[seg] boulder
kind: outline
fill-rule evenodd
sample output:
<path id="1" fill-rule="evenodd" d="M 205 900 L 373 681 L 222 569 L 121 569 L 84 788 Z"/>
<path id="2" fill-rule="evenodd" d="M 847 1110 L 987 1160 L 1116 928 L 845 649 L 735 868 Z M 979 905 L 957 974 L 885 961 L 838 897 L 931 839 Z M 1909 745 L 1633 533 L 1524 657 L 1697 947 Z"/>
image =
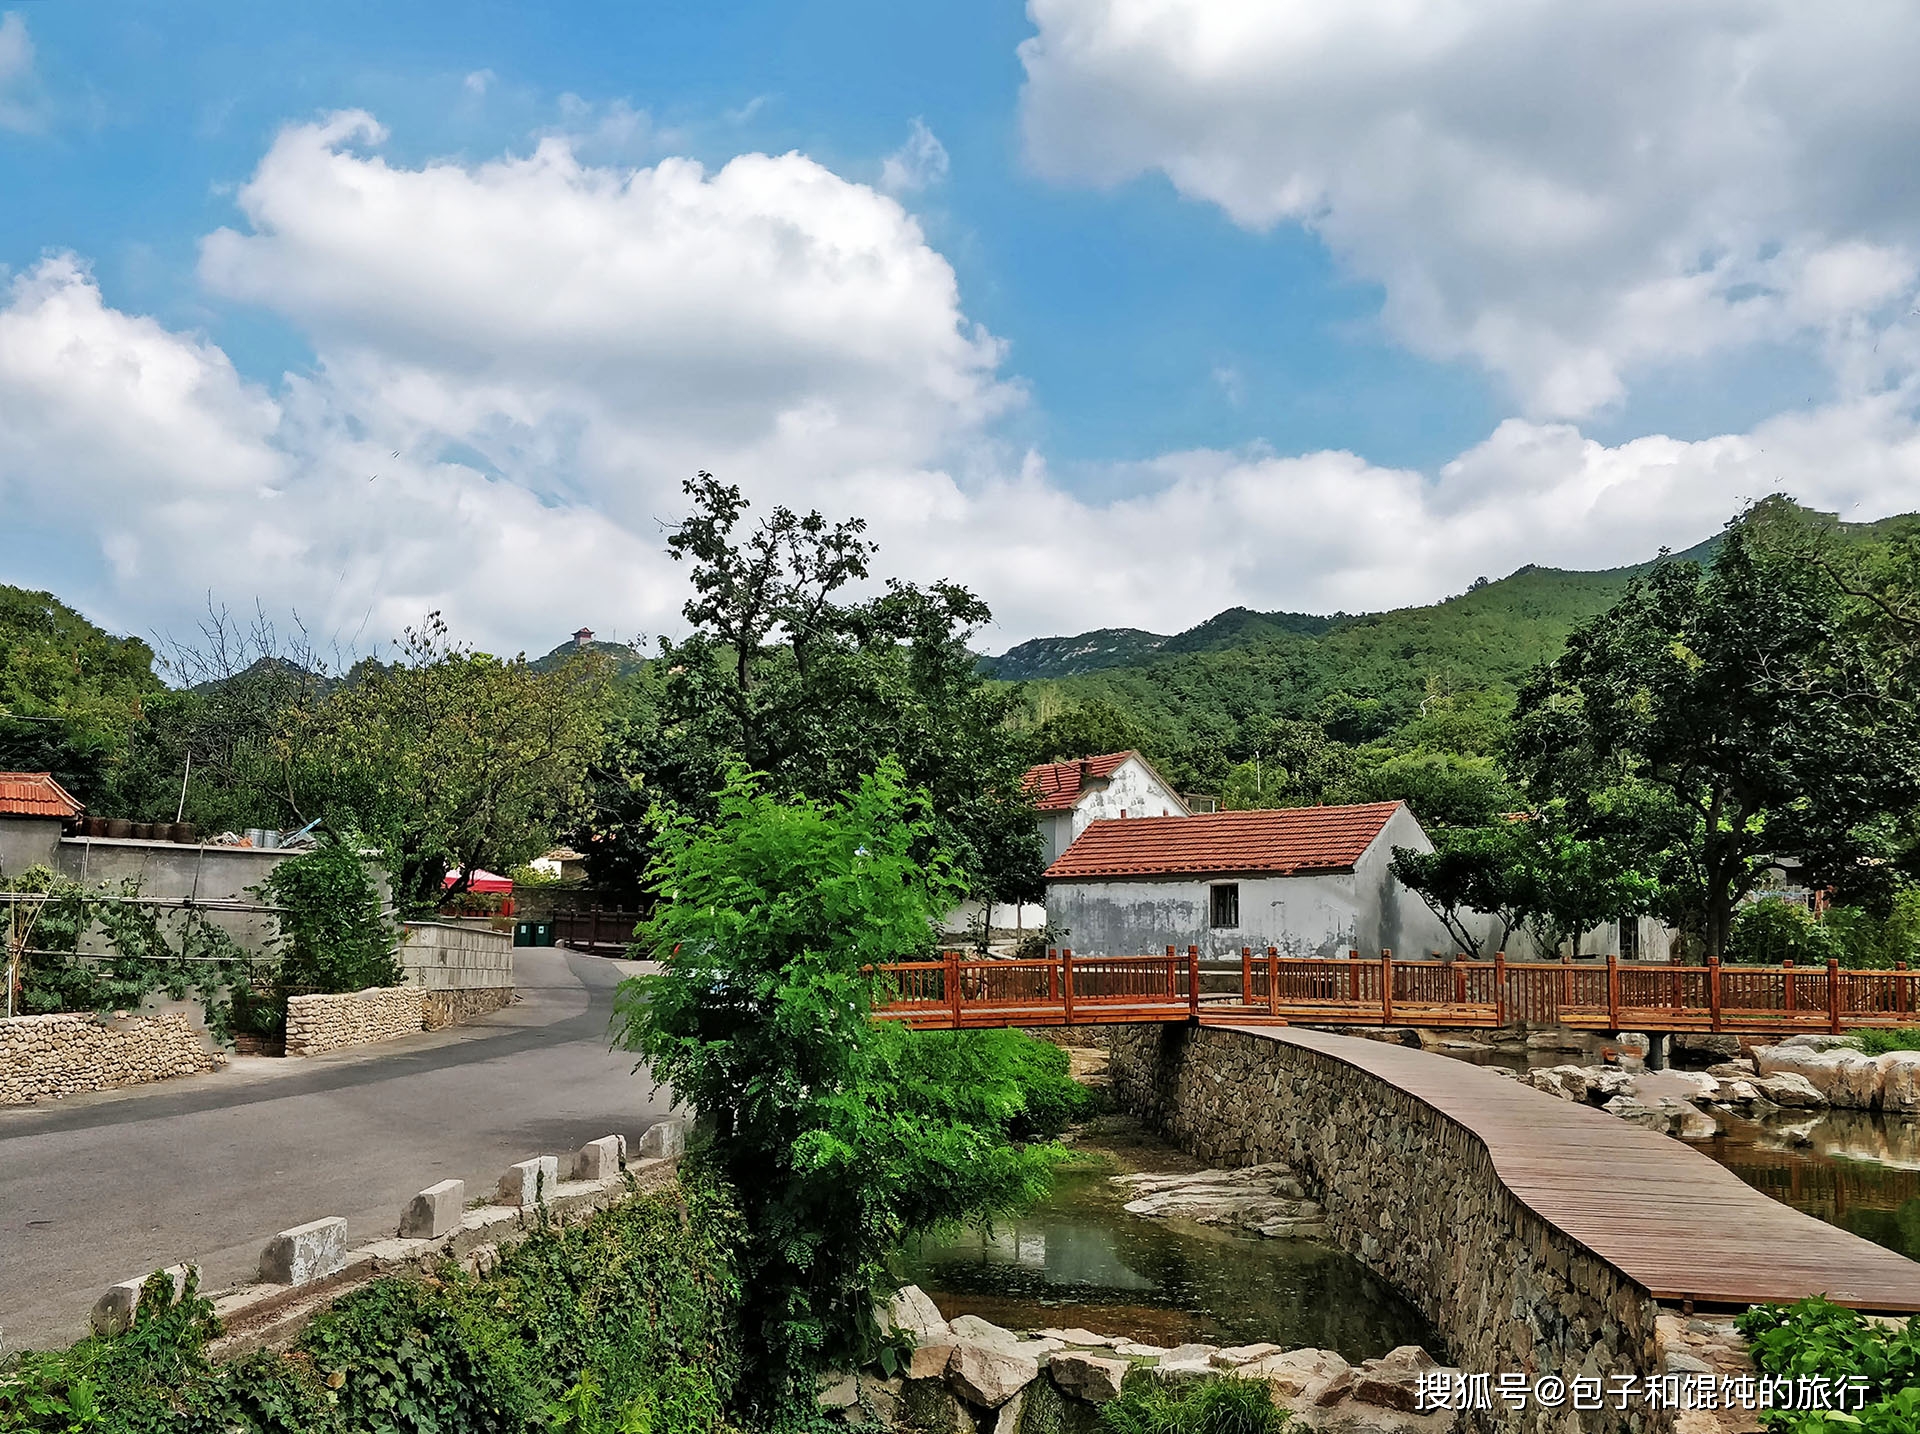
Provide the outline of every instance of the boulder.
<path id="1" fill-rule="evenodd" d="M 910 1353 L 906 1373 L 910 1380 L 940 1379 L 945 1375 L 955 1347 L 948 1342 L 917 1345 Z"/>
<path id="2" fill-rule="evenodd" d="M 1024 1387 L 999 1407 L 993 1426 L 991 1434 L 1018 1434 L 1023 1409 L 1027 1399 L 1027 1391 Z"/>
<path id="3" fill-rule="evenodd" d="M 1803 1077 L 1828 1104 L 1845 1108 L 1868 1109 L 1880 1102 L 1881 1068 L 1877 1061 L 1845 1046 L 1822 1047 L 1796 1043 L 1806 1040 L 1840 1041 L 1845 1038 L 1829 1037 L 1796 1037 L 1790 1042 L 1758 1049 L 1755 1053 L 1756 1066 L 1762 1078 L 1782 1074 L 1796 1074 Z"/>
<path id="4" fill-rule="evenodd" d="M 1168 1384 L 1179 1384 L 1190 1383 L 1219 1377 L 1221 1372 L 1205 1357 L 1195 1357 L 1177 1359 L 1167 1357 L 1148 1367 L 1149 1375 L 1160 1382 Z"/>
<path id="5" fill-rule="evenodd" d="M 1133 1341 L 1120 1341 L 1114 1347 L 1117 1354 L 1132 1358 L 1159 1358 L 1170 1352 L 1166 1348 Z"/>
<path id="6" fill-rule="evenodd" d="M 1777 1070 L 1770 1074 L 1763 1071 L 1763 1075 L 1754 1083 L 1761 1096 L 1777 1105 L 1795 1108 L 1826 1107 L 1829 1103 L 1825 1094 L 1800 1071 Z"/>
<path id="7" fill-rule="evenodd" d="M 1210 1362 L 1217 1367 L 1229 1369 L 1236 1368 L 1281 1352 L 1283 1347 L 1269 1343 L 1258 1343 L 1219 1349 L 1210 1356 Z"/>
<path id="8" fill-rule="evenodd" d="M 904 1386 L 900 1400 L 900 1424 L 921 1434 L 975 1434 L 975 1425 L 964 1403 L 942 1379 L 909 1379 Z"/>
<path id="9" fill-rule="evenodd" d="M 1297 1409 L 1330 1405 L 1347 1394 L 1352 1382 L 1351 1365 L 1333 1350 L 1302 1349 L 1269 1356 L 1240 1368 L 1239 1377 L 1261 1379 L 1270 1385 L 1277 1400 Z"/>
<path id="10" fill-rule="evenodd" d="M 1751 1057 L 1741 1055 L 1734 1059 L 1709 1065 L 1706 1073 L 1720 1080 L 1739 1079 L 1747 1079 L 1758 1073 Z"/>
<path id="11" fill-rule="evenodd" d="M 1359 1403 L 1377 1405 L 1412 1413 L 1418 1410 L 1419 1377 L 1441 1367 L 1421 1347 L 1409 1345 L 1396 1348 L 1380 1358 L 1364 1361 L 1353 1374 L 1352 1398 Z"/>
<path id="12" fill-rule="evenodd" d="M 1849 1037 L 1824 1033 L 1807 1033 L 1791 1036 L 1781 1042 L 1780 1046 L 1823 1053 L 1839 1049 L 1852 1049 Z"/>
<path id="13" fill-rule="evenodd" d="M 859 1399 L 859 1382 L 856 1375 L 830 1373 L 821 1376 L 817 1401 L 820 1408 L 828 1410 L 842 1410 L 856 1406 Z"/>
<path id="14" fill-rule="evenodd" d="M 1909 1112 L 1920 1111 L 1920 1051 L 1892 1051 L 1877 1057 L 1881 1072 L 1881 1098 L 1883 1110 Z"/>
<path id="15" fill-rule="evenodd" d="M 1098 1404 L 1118 1397 L 1125 1377 L 1133 1365 L 1126 1359 L 1092 1354 L 1076 1350 L 1064 1350 L 1050 1355 L 1048 1369 L 1054 1383 L 1064 1392 L 1087 1402 Z"/>
<path id="16" fill-rule="evenodd" d="M 1856 1051 L 1833 1051 L 1828 1054 L 1836 1063 L 1833 1083 L 1828 1091 L 1829 1100 L 1836 1107 L 1863 1110 L 1877 1108 L 1882 1104 L 1883 1068 L 1877 1059 Z"/>
<path id="17" fill-rule="evenodd" d="M 974 1315 L 962 1315 L 947 1323 L 947 1333 L 957 1341 L 962 1340 L 1003 1346 L 1018 1344 L 1021 1340 L 1021 1335 Z"/>
<path id="18" fill-rule="evenodd" d="M 1047 1328 L 1035 1332 L 1037 1337 L 1059 1339 L 1063 1345 L 1085 1348 L 1111 1348 L 1124 1341 L 1116 1337 L 1101 1335 L 1079 1327 L 1063 1328 Z"/>
<path id="19" fill-rule="evenodd" d="M 947 1367 L 947 1379 L 952 1388 L 971 1403 L 988 1409 L 997 1409 L 1028 1383 L 1039 1376 L 1038 1359 L 1013 1352 L 1003 1346 L 961 1339 L 955 1345 Z"/>
<path id="20" fill-rule="evenodd" d="M 950 1332 L 949 1323 L 942 1318 L 936 1304 L 916 1285 L 908 1285 L 898 1290 L 881 1310 L 881 1325 L 888 1331 L 897 1330 L 910 1334 L 917 1344 L 935 1343 L 946 1339 Z"/>
<path id="21" fill-rule="evenodd" d="M 867 1374 L 860 1378 L 860 1393 L 864 1404 L 871 1407 L 876 1422 L 887 1429 L 899 1426 L 903 1405 L 904 1380 L 898 1378 L 880 1379 Z"/>

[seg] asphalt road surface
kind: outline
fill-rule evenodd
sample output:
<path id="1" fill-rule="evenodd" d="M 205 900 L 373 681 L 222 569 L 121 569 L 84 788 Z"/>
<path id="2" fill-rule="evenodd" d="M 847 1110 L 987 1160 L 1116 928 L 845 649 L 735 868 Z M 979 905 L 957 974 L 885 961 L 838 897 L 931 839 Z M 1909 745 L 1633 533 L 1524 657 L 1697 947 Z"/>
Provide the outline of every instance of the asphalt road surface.
<path id="1" fill-rule="evenodd" d="M 567 1154 L 591 1139 L 619 1132 L 632 1141 L 668 1111 L 670 1095 L 634 1070 L 633 1056 L 608 1050 L 613 988 L 634 966 L 556 949 L 516 950 L 517 1003 L 468 1026 L 311 1059 L 236 1058 L 224 1072 L 0 1111 L 0 1349 L 60 1346 L 83 1335 L 93 1301 L 109 1285 L 179 1261 L 198 1261 L 208 1290 L 250 1280 L 263 1245 L 275 1232 L 324 1216 L 346 1216 L 353 1245 L 395 1234 L 401 1210 L 414 1193 L 444 1178 L 466 1179 L 470 1199 L 488 1193 L 506 1165 L 539 1153 Z"/>

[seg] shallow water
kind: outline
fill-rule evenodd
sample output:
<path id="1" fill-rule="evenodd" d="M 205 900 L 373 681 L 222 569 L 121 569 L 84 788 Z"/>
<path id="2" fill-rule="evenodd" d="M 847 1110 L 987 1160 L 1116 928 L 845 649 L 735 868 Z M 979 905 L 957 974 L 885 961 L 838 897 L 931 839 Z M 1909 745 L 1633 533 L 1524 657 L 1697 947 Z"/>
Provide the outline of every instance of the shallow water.
<path id="1" fill-rule="evenodd" d="M 1071 1325 L 1169 1347 L 1189 1341 L 1228 1345 L 1258 1342 L 1333 1349 L 1354 1362 L 1412 1342 L 1440 1354 L 1438 1337 L 1408 1300 L 1350 1256 L 1317 1242 L 1265 1239 L 1194 1224 L 1136 1217 L 1120 1208 L 1127 1195 L 1107 1179 L 1115 1167 L 1102 1163 L 1063 1167 L 1049 1202 L 1022 1219 L 944 1240 L 925 1240 L 907 1251 L 904 1274 L 927 1291 L 948 1318 L 970 1312 L 1012 1329 Z"/>
<path id="2" fill-rule="evenodd" d="M 1897 1115 L 1839 1110 L 1818 1114 L 1784 1112 L 1759 1121 L 1721 1115 L 1722 1134 L 1695 1146 L 1757 1189 L 1789 1205 L 1912 1258 L 1920 1260 L 1920 1121 Z"/>

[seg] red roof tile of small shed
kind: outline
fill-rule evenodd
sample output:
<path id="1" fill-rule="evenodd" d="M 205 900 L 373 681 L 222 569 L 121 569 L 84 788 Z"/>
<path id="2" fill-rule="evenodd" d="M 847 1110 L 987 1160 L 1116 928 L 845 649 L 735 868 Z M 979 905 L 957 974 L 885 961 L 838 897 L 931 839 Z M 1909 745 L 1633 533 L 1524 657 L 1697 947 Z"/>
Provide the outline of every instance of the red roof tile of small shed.
<path id="1" fill-rule="evenodd" d="M 1033 766 L 1027 771 L 1022 784 L 1035 795 L 1037 809 L 1044 811 L 1072 809 L 1082 794 L 1083 767 L 1086 780 L 1105 780 L 1128 759 L 1137 755 L 1133 750 Z"/>
<path id="2" fill-rule="evenodd" d="M 1217 813 L 1192 816 L 1097 821 L 1090 824 L 1044 874 L 1049 880 L 1131 876 L 1337 872 L 1350 871 L 1402 804 L 1390 803 Z"/>
<path id="3" fill-rule="evenodd" d="M 68 818 L 80 814 L 84 807 L 57 783 L 50 773 L 0 772 L 0 815 Z"/>

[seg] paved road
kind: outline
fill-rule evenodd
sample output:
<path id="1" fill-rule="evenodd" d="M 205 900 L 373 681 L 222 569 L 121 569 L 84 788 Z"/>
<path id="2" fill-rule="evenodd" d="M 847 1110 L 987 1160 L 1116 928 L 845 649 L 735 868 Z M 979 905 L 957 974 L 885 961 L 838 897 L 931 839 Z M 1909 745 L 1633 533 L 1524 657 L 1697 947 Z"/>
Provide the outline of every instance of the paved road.
<path id="1" fill-rule="evenodd" d="M 633 1057 L 608 1050 L 613 987 L 630 966 L 556 949 L 516 951 L 517 1003 L 467 1027 L 308 1060 L 237 1059 L 221 1073 L 0 1112 L 0 1348 L 55 1346 L 82 1335 L 93 1300 L 109 1284 L 183 1259 L 201 1262 L 209 1289 L 250 1279 L 263 1243 L 277 1231 L 322 1216 L 345 1215 L 354 1244 L 394 1234 L 401 1208 L 413 1193 L 443 1178 L 464 1178 L 471 1197 L 485 1192 L 505 1165 L 536 1153 L 564 1153 L 609 1132 L 634 1138 L 667 1111 L 669 1095 L 633 1069 Z"/>

